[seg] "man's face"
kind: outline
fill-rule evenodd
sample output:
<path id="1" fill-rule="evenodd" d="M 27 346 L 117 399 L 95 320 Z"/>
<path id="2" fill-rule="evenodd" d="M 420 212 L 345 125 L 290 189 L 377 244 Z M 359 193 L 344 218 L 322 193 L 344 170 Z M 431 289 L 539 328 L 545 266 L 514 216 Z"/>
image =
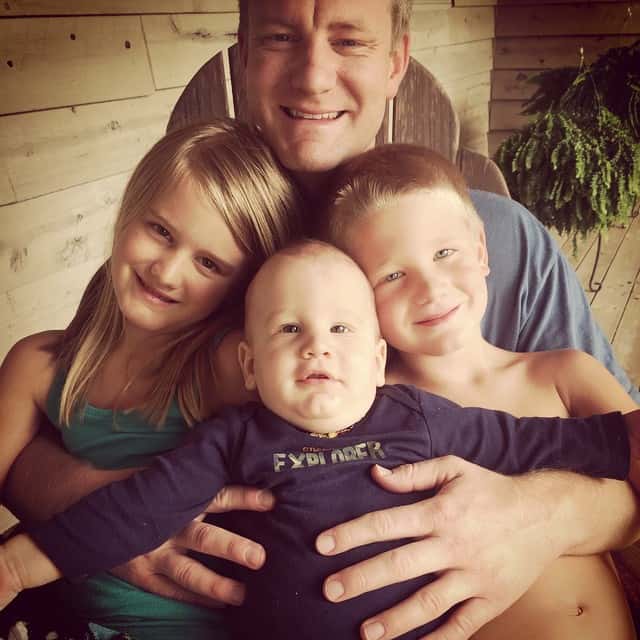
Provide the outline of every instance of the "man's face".
<path id="1" fill-rule="evenodd" d="M 314 255 L 275 256 L 256 275 L 247 303 L 246 343 L 240 346 L 240 359 L 248 389 L 257 387 L 262 402 L 275 413 L 305 430 L 324 433 L 346 427 L 362 418 L 373 402 L 377 385 L 384 384 L 386 345 L 379 337 L 372 292 L 366 278 L 355 265 L 331 251 Z"/>
<path id="2" fill-rule="evenodd" d="M 326 172 L 372 146 L 383 117 L 387 99 L 395 95 L 405 70 L 408 53 L 408 35 L 392 49 L 391 0 L 254 0 L 249 3 L 248 27 L 245 42 L 247 96 L 250 115 L 286 167 L 299 174 Z"/>

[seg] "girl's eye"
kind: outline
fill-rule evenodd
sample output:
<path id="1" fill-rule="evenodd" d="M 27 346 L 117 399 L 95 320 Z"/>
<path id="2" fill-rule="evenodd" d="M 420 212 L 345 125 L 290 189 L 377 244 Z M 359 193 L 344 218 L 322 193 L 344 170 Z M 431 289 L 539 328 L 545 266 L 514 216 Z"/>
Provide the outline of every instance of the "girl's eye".
<path id="1" fill-rule="evenodd" d="M 455 249 L 448 248 L 444 248 L 446 249 L 441 249 L 435 252 L 434 256 L 434 260 L 439 260 L 450 256 L 457 252 L 456 251 Z"/>
<path id="2" fill-rule="evenodd" d="M 206 257 L 202 257 L 201 259 L 200 257 L 200 262 L 204 268 L 208 270 L 216 273 L 220 271 L 217 264 L 210 258 Z"/>
<path id="3" fill-rule="evenodd" d="M 280 331 L 283 333 L 300 333 L 301 329 L 299 325 L 293 324 L 286 324 L 281 327 Z"/>
<path id="4" fill-rule="evenodd" d="M 403 277 L 404 273 L 400 271 L 397 271 L 385 276 L 384 281 L 389 282 L 397 280 Z"/>
<path id="5" fill-rule="evenodd" d="M 331 327 L 331 332 L 334 333 L 342 334 L 350 332 L 350 329 L 346 326 L 342 324 L 338 324 Z"/>
<path id="6" fill-rule="evenodd" d="M 168 240 L 172 239 L 169 231 L 164 227 L 160 224 L 155 222 L 150 222 L 150 226 L 155 233 Z"/>

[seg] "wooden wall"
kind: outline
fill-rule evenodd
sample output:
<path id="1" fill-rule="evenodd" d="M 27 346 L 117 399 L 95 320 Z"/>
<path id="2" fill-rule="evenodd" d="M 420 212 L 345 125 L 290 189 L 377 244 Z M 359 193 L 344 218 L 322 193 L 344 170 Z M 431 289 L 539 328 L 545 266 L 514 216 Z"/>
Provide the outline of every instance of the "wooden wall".
<path id="1" fill-rule="evenodd" d="M 601 53 L 612 47 L 631 43 L 640 37 L 640 1 L 603 0 L 574 3 L 558 0 L 497 0 L 495 11 L 495 42 L 490 114 L 489 153 L 493 154 L 504 138 L 528 121 L 520 113 L 523 101 L 532 94 L 534 87 L 526 81 L 536 73 L 544 69 L 578 65 L 583 51 L 585 62 L 590 63 Z"/>

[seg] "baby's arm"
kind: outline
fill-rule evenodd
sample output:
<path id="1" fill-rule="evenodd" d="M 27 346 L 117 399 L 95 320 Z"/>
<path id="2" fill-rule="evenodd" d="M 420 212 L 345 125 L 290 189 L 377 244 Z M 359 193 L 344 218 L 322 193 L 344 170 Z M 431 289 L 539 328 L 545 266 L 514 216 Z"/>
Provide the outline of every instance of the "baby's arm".
<path id="1" fill-rule="evenodd" d="M 182 447 L 156 458 L 151 467 L 125 480 L 100 489 L 48 522 L 32 527 L 29 532 L 35 542 L 51 559 L 64 575 L 74 577 L 110 568 L 153 549 L 180 530 L 203 511 L 227 479 L 224 453 L 227 438 L 241 431 L 241 425 L 233 424 L 222 419 L 216 419 L 197 429 L 193 440 Z"/>
<path id="2" fill-rule="evenodd" d="M 7 606 L 22 590 L 46 584 L 60 578 L 62 574 L 46 555 L 38 548 L 30 537 L 20 533 L 8 540 L 6 544 L 0 546 L 0 610 Z"/>

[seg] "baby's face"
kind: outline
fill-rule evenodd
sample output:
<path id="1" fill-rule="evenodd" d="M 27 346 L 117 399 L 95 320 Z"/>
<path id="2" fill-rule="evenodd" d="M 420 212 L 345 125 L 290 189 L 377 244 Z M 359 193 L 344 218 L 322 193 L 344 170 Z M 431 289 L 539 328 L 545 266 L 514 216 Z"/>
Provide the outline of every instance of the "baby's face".
<path id="1" fill-rule="evenodd" d="M 374 289 L 376 305 L 382 334 L 390 345 L 402 352 L 414 354 L 443 355 L 461 348 L 480 335 L 480 324 L 487 302 L 486 276 L 489 272 L 484 235 L 458 195 L 447 189 L 421 190 L 398 196 L 382 209 L 366 213 L 349 230 L 344 242 L 346 251 L 362 268 Z"/>
<path id="2" fill-rule="evenodd" d="M 240 346 L 240 358 L 247 388 L 257 388 L 262 402 L 275 413 L 307 431 L 326 433 L 347 427 L 362 418 L 374 400 L 376 387 L 384 383 L 386 344 L 379 336 L 373 299 L 367 280 L 357 267 L 331 249 L 311 254 L 275 256 L 257 274 L 248 299 L 246 336 L 247 341 Z"/>

